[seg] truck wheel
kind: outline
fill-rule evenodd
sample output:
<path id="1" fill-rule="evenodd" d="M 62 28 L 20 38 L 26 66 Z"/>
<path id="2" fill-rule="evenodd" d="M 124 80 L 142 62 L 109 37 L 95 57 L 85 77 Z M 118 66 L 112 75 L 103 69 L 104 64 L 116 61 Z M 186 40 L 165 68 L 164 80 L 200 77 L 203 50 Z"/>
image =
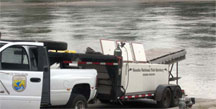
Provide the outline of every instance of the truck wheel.
<path id="1" fill-rule="evenodd" d="M 169 88 L 166 88 L 163 92 L 162 97 L 160 101 L 157 101 L 157 104 L 160 106 L 158 107 L 166 108 L 170 107 L 171 99 L 171 92 Z"/>
<path id="2" fill-rule="evenodd" d="M 175 106 L 179 105 L 179 97 L 180 99 L 182 94 L 181 93 L 181 89 L 178 87 L 176 87 L 173 92 L 172 98 L 171 101 L 171 106 Z"/>
<path id="3" fill-rule="evenodd" d="M 87 107 L 87 102 L 86 98 L 82 95 L 78 94 L 72 94 L 66 106 L 66 108 L 81 109 L 86 109 Z"/>
<path id="4" fill-rule="evenodd" d="M 48 50 L 67 50 L 67 43 L 66 42 L 54 41 L 40 41 L 44 43 L 44 46 L 46 46 Z"/>

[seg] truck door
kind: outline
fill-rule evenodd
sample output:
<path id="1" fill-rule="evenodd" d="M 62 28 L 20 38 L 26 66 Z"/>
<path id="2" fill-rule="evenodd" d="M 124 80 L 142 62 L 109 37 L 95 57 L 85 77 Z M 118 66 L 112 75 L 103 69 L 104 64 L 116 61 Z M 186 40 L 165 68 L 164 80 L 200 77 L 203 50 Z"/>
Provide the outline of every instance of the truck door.
<path id="1" fill-rule="evenodd" d="M 32 68 L 31 64 L 32 64 L 30 57 L 27 52 L 25 47 L 21 46 L 11 46 L 1 51 L 0 52 L 0 81 L 0 109 L 39 109 L 40 107 L 42 90 L 43 76 L 43 71 L 32 70 L 32 69 L 37 69 L 37 63 L 35 60 L 35 64 L 34 68 Z"/>

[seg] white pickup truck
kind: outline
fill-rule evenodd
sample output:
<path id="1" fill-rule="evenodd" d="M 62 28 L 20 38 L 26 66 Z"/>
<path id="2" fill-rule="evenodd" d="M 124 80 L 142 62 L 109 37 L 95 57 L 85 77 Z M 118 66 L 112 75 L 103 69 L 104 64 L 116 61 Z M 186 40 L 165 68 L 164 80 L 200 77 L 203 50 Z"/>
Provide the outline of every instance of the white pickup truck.
<path id="1" fill-rule="evenodd" d="M 96 94 L 96 83 L 97 71 L 93 69 L 63 69 L 59 68 L 55 69 L 51 69 L 50 66 L 56 62 L 48 58 L 48 49 L 54 49 L 63 50 L 67 49 L 67 44 L 58 42 L 47 42 L 25 41 L 0 40 L 0 109 L 39 109 L 40 107 L 44 107 L 59 106 L 69 108 L 83 108 L 87 107 L 87 102 L 93 100 Z M 54 57 L 56 61 L 58 57 Z"/>

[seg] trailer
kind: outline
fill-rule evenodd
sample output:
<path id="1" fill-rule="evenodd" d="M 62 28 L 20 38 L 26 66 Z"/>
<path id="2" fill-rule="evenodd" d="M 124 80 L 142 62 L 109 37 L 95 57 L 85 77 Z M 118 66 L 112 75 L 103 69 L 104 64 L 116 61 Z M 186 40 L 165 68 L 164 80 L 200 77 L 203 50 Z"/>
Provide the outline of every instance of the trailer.
<path id="1" fill-rule="evenodd" d="M 96 69 L 98 73 L 97 80 L 97 94 L 96 98 L 105 103 L 130 101 L 136 99 L 150 99 L 155 100 L 160 107 L 166 108 L 179 105 L 179 100 L 183 95 L 181 87 L 178 85 L 178 81 L 180 78 L 178 75 L 178 66 L 179 61 L 185 59 L 186 51 L 183 49 L 151 49 L 145 51 L 143 45 L 139 43 L 133 43 L 117 41 L 107 40 L 101 40 L 102 53 L 96 52 L 92 49 L 88 49 L 86 53 L 71 53 L 67 52 L 51 51 L 48 53 L 50 60 L 53 61 L 49 63 L 60 63 L 60 67 L 66 69 Z M 173 69 L 176 65 L 176 74 L 173 74 Z M 171 81 L 176 81 L 176 84 L 171 84 Z"/>

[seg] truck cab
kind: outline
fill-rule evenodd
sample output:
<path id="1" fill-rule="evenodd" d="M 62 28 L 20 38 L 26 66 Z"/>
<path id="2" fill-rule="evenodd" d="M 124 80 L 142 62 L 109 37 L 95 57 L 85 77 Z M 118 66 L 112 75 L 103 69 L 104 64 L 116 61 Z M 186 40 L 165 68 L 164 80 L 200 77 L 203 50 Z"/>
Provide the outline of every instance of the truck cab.
<path id="1" fill-rule="evenodd" d="M 73 69 L 50 69 L 50 60 L 48 54 L 49 45 L 47 42 L 25 41 L 0 40 L 0 109 L 10 109 L 14 108 L 18 109 L 29 108 L 37 109 L 41 107 L 60 106 L 69 108 L 77 106 L 82 106 L 86 107 L 88 101 L 92 100 L 96 94 L 96 87 L 95 89 L 96 81 L 96 77 L 97 73 L 96 70 L 89 69 L 85 70 Z M 62 48 L 66 49 L 65 47 Z"/>
<path id="2" fill-rule="evenodd" d="M 2 109 L 7 108 L 22 108 L 23 104 L 27 107 L 39 108 L 40 106 L 42 94 L 43 83 L 44 79 L 49 72 L 48 67 L 48 59 L 46 58 L 40 59 L 45 55 L 46 57 L 46 50 L 43 46 L 43 43 L 36 43 L 28 42 L 30 43 L 24 42 L 26 43 L 15 42 L 9 43 L 5 41 L 1 42 L 0 54 L 1 58 L 0 59 L 0 78 L 1 76 L 0 83 L 0 92 L 1 90 L 0 97 L 0 106 Z M 2 104 L 7 104 L 10 103 L 10 105 L 4 105 Z M 49 89 L 49 87 L 47 87 L 47 92 Z M 47 66 L 47 68 L 44 67 Z M 42 52 L 37 52 L 40 51 Z M 47 79 L 50 77 L 46 78 Z M 21 105 L 16 105 L 19 104 Z"/>

